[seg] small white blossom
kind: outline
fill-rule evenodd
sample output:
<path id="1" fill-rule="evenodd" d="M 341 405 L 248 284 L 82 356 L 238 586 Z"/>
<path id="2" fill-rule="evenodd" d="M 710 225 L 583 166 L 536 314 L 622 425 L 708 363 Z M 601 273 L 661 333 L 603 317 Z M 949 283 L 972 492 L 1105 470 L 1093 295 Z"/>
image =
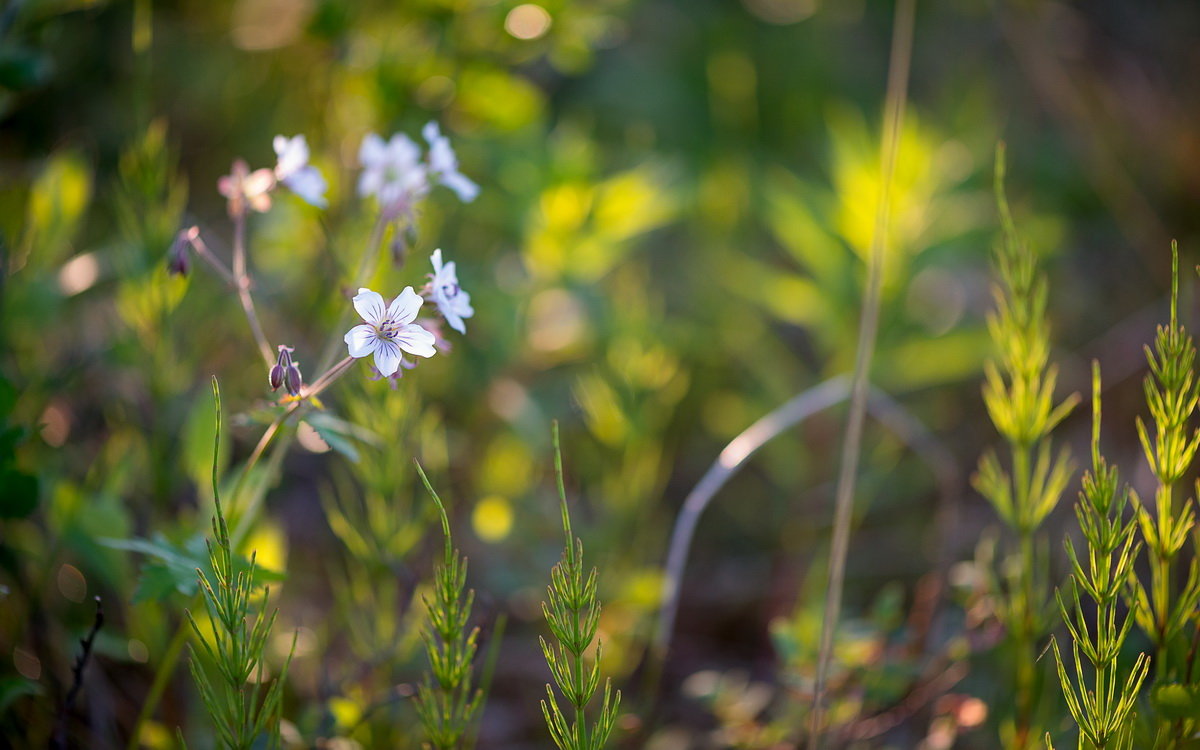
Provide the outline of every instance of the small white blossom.
<path id="1" fill-rule="evenodd" d="M 434 272 L 430 285 L 429 293 L 449 325 L 460 333 L 465 333 L 464 319 L 472 317 L 474 312 L 470 302 L 470 295 L 460 287 L 456 273 L 456 263 L 452 261 L 443 264 L 441 250 L 437 249 L 431 257 Z"/>
<path id="2" fill-rule="evenodd" d="M 386 307 L 382 295 L 362 287 L 353 299 L 354 308 L 366 323 L 353 327 L 344 337 L 350 357 L 361 358 L 373 354 L 375 367 L 382 376 L 389 377 L 398 371 L 403 360 L 402 351 L 421 357 L 432 357 L 435 353 L 433 334 L 413 322 L 423 302 L 422 298 L 413 291 L 412 286 L 406 288 Z"/>
<path id="3" fill-rule="evenodd" d="M 239 159 L 234 161 L 230 174 L 222 177 L 218 181 L 218 190 L 228 201 L 227 207 L 230 216 L 243 216 L 248 208 L 258 212 L 266 212 L 271 206 L 270 191 L 274 188 L 276 181 L 274 173 L 268 169 L 261 169 L 250 172 L 245 161 Z"/>
<path id="4" fill-rule="evenodd" d="M 454 191 L 463 202 L 472 202 L 477 196 L 480 189 L 475 183 L 458 171 L 458 161 L 447 137 L 442 135 L 436 122 L 431 121 L 424 127 L 422 134 L 430 146 L 429 155 L 430 170 L 440 183 Z"/>
<path id="5" fill-rule="evenodd" d="M 309 204 L 323 208 L 328 205 L 324 196 L 327 186 L 325 179 L 318 169 L 308 163 L 310 154 L 305 136 L 300 135 L 290 138 L 280 135 L 274 138 L 273 146 L 278 159 L 275 171 L 276 178 Z"/>
<path id="6" fill-rule="evenodd" d="M 429 191 L 427 167 L 421 162 L 421 152 L 417 144 L 403 134 L 396 134 L 387 142 L 375 134 L 370 132 L 361 143 L 359 157 L 363 170 L 360 176 L 358 188 L 361 196 L 375 195 L 384 211 L 390 214 L 410 214 L 416 201 Z"/>

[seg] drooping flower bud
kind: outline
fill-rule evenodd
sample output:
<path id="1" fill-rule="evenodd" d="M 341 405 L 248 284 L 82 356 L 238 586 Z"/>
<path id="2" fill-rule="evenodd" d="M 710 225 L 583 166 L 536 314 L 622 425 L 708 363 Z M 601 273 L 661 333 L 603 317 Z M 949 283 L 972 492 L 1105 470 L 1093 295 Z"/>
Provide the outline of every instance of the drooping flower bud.
<path id="1" fill-rule="evenodd" d="M 292 362 L 286 369 L 285 377 L 284 381 L 287 392 L 292 396 L 299 396 L 303 382 L 298 362 Z"/>
<path id="2" fill-rule="evenodd" d="M 279 354 L 275 365 L 271 367 L 269 374 L 269 384 L 272 391 L 277 390 L 286 383 L 288 369 L 293 366 L 291 355 L 293 348 L 282 345 L 278 345 Z"/>
<path id="3" fill-rule="evenodd" d="M 168 252 L 167 266 L 169 274 L 187 277 L 191 268 L 191 260 L 189 252 L 189 242 L 192 235 L 193 229 L 185 229 L 178 233 Z"/>

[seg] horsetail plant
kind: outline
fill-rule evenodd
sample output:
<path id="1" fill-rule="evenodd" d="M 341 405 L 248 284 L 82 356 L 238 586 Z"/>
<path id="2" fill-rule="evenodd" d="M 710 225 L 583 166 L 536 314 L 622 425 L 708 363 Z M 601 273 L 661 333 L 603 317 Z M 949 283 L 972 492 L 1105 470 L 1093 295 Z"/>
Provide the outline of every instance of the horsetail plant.
<path id="1" fill-rule="evenodd" d="M 263 690 L 270 677 L 266 671 L 264 651 L 278 613 L 258 611 L 251 626 L 250 619 L 255 597 L 255 557 L 252 553 L 248 567 L 237 565 L 219 495 L 217 475 L 221 425 L 220 387 L 214 377 L 213 390 L 216 407 L 216 435 L 214 440 L 213 485 L 215 516 L 212 521 L 214 540 L 207 543 L 212 574 L 196 569 L 208 617 L 207 634 L 189 610 L 185 611 L 197 644 L 190 647 L 190 670 L 222 747 L 232 750 L 249 750 L 265 735 L 267 748 L 279 747 L 282 688 L 295 650 L 295 634 L 290 652 L 278 677 Z M 262 610 L 268 607 L 269 591 L 268 587 L 263 594 Z"/>
<path id="2" fill-rule="evenodd" d="M 419 463 L 414 461 L 420 477 L 438 508 L 444 537 L 444 553 L 442 562 L 434 568 L 434 602 L 423 597 L 429 619 L 429 629 L 423 636 L 430 667 L 420 687 L 416 701 L 417 712 L 425 729 L 428 745 L 436 750 L 454 750 L 464 746 L 464 738 L 482 701 L 483 691 L 473 686 L 473 661 L 477 650 L 478 628 L 467 630 L 474 599 L 474 590 L 464 592 L 468 562 L 453 546 L 448 516 L 444 506 Z"/>
<path id="3" fill-rule="evenodd" d="M 999 353 L 998 361 L 986 362 L 983 395 L 990 418 L 1010 449 L 1010 468 L 1005 468 L 993 450 L 984 453 L 972 484 L 991 503 L 1002 520 L 1018 537 L 1016 565 L 1006 576 L 1006 585 L 997 594 L 997 613 L 1015 653 L 1015 706 L 1008 747 L 1026 748 L 1038 734 L 1032 731 L 1040 690 L 1035 641 L 1048 631 L 1048 585 L 1037 572 L 1034 534 L 1059 501 L 1073 470 L 1066 448 L 1053 459 L 1051 432 L 1079 401 L 1075 394 L 1054 405 L 1057 368 L 1049 362 L 1049 327 L 1046 314 L 1047 283 L 1038 266 L 1038 254 L 1018 236 L 1004 191 L 1004 151 L 1002 143 L 996 153 L 995 190 L 1004 239 L 995 252 L 995 268 L 1001 279 L 994 292 L 997 309 L 987 320 L 991 337 Z"/>
<path id="4" fill-rule="evenodd" d="M 564 700 L 573 710 L 573 719 L 569 720 L 561 708 L 551 685 L 546 685 L 548 700 L 541 701 L 541 708 L 551 736 L 559 750 L 599 750 L 604 747 L 614 725 L 621 698 L 620 690 L 613 693 L 610 680 L 606 680 L 604 693 L 596 722 L 589 728 L 586 710 L 599 685 L 602 645 L 597 641 L 595 656 L 589 667 L 585 662 L 585 653 L 594 641 L 599 624 L 600 606 L 596 596 L 598 571 L 594 566 L 585 576 L 582 541 L 573 535 L 566 498 L 558 426 L 556 422 L 553 431 L 557 485 L 566 543 L 561 561 L 552 568 L 547 602 L 542 603 L 543 614 L 558 645 L 551 645 L 545 638 L 539 637 L 542 650 L 556 685 Z"/>
<path id="5" fill-rule="evenodd" d="M 1056 595 L 1061 615 L 1070 632 L 1074 662 L 1074 680 L 1069 676 L 1056 641 L 1052 641 L 1058 676 L 1069 711 L 1080 729 L 1079 747 L 1101 750 L 1127 750 L 1133 743 L 1133 710 L 1151 665 L 1148 655 L 1141 653 L 1124 677 L 1117 662 L 1134 620 L 1132 616 L 1119 617 L 1118 610 L 1121 599 L 1134 575 L 1133 565 L 1141 548 L 1135 536 L 1136 521 L 1123 521 L 1131 490 L 1120 482 L 1117 466 L 1109 464 L 1100 452 L 1101 408 L 1101 385 L 1099 365 L 1093 361 L 1093 420 L 1091 445 L 1092 467 L 1082 478 L 1082 490 L 1074 509 L 1087 546 L 1083 563 L 1069 536 L 1064 543 L 1072 570 L 1069 601 L 1060 590 Z M 1089 627 L 1089 614 L 1081 602 L 1080 589 L 1094 604 L 1094 627 Z M 1081 654 L 1090 665 L 1093 678 L 1089 687 Z"/>
<path id="6" fill-rule="evenodd" d="M 1192 498 L 1177 502 L 1176 487 L 1186 475 L 1200 446 L 1200 432 L 1188 426 L 1200 398 L 1200 387 L 1193 373 L 1196 351 L 1192 338 L 1178 321 L 1178 247 L 1173 242 L 1173 274 L 1169 325 L 1157 327 L 1154 348 L 1145 347 L 1150 370 L 1144 381 L 1145 399 L 1154 425 L 1152 433 L 1140 416 L 1135 425 L 1151 471 L 1157 479 L 1153 513 L 1133 494 L 1137 520 L 1149 561 L 1150 587 L 1136 580 L 1132 584 L 1132 608 L 1138 623 L 1155 647 L 1155 684 L 1162 685 L 1184 678 L 1179 669 L 1184 661 L 1183 629 L 1194 617 L 1200 602 L 1200 571 L 1194 558 L 1189 564 L 1186 580 L 1180 588 L 1173 568 L 1195 525 L 1195 510 Z"/>

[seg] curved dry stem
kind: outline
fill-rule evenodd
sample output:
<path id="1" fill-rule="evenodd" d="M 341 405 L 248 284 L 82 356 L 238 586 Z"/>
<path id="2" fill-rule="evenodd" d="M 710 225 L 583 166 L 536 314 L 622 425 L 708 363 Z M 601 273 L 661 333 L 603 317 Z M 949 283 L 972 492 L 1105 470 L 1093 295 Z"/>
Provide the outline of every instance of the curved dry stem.
<path id="1" fill-rule="evenodd" d="M 843 373 L 801 393 L 758 420 L 728 444 L 686 498 L 672 532 L 662 590 L 662 606 L 652 648 L 652 658 L 657 666 L 663 663 L 668 651 L 679 606 L 680 586 L 697 526 L 701 517 L 717 494 L 754 454 L 773 439 L 817 414 L 846 400 L 850 393 L 851 378 Z M 871 389 L 866 410 L 924 461 L 934 476 L 938 489 L 938 526 L 946 527 L 963 479 L 952 453 L 913 415 L 887 394 L 877 389 Z M 945 567 L 945 559 L 939 561 L 939 568 Z"/>

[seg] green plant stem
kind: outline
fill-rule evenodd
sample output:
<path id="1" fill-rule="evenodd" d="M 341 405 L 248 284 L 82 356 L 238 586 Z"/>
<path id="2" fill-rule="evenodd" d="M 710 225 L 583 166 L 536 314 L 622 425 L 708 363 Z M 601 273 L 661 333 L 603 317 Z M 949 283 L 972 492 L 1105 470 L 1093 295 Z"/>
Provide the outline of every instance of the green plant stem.
<path id="1" fill-rule="evenodd" d="M 869 385 L 869 372 L 875 344 L 880 307 L 883 264 L 890 218 L 891 186 L 906 102 L 916 0 L 899 0 L 896 4 L 881 150 L 880 190 L 864 295 L 847 424 L 842 447 L 841 465 L 835 499 L 835 514 L 815 685 L 811 727 L 813 750 L 820 750 L 824 732 L 823 717 L 825 693 L 832 656 L 834 635 L 839 618 L 855 488 Z"/>
<path id="2" fill-rule="evenodd" d="M 1019 530 L 1019 544 L 1021 563 L 1020 571 L 1022 598 L 1021 622 L 1014 636 L 1017 668 L 1016 681 L 1016 748 L 1028 748 L 1035 704 L 1034 691 L 1036 678 L 1035 665 L 1037 661 L 1034 651 L 1035 611 L 1036 604 L 1034 577 L 1035 562 L 1033 528 L 1023 527 Z"/>
<path id="3" fill-rule="evenodd" d="M 181 619 L 168 645 L 134 724 L 126 746 L 127 750 L 137 750 L 140 746 L 140 737 L 145 723 L 151 718 L 159 703 L 185 646 L 189 629 L 186 619 Z M 194 609 L 202 603 L 202 594 L 198 591 L 192 598 L 187 609 Z"/>
<path id="4" fill-rule="evenodd" d="M 352 280 L 351 289 L 356 290 L 368 282 L 375 271 L 378 262 L 379 248 L 386 230 L 390 222 L 381 215 L 375 224 L 369 237 Z M 331 367 L 339 347 L 344 344 L 337 332 L 343 331 L 351 320 L 353 309 L 343 308 L 340 313 L 333 329 L 335 333 L 328 342 L 319 361 L 318 371 Z"/>

